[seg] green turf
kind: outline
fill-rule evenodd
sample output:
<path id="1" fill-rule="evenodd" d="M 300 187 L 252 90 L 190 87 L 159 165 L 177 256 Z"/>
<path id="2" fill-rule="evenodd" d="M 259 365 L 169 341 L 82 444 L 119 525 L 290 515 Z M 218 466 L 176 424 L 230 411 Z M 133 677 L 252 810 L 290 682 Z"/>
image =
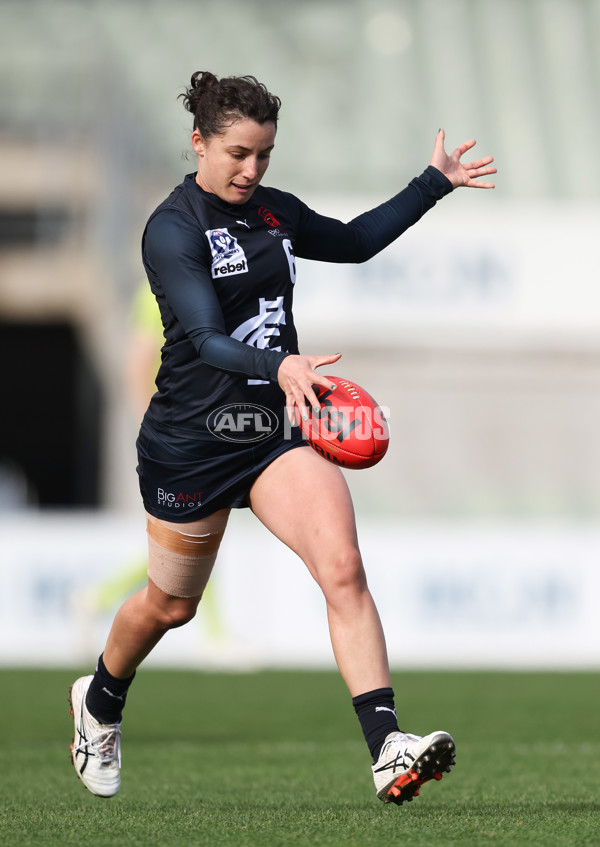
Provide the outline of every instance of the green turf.
<path id="1" fill-rule="evenodd" d="M 0 670 L 2 737 L 0 748 L 0 845 L 107 845 L 241 847 L 359 847 L 399 845 L 600 845 L 600 682 L 597 674 L 411 673 L 394 675 L 401 727 L 421 735 L 439 727 L 452 731 L 457 741 L 457 766 L 440 783 L 427 783 L 413 804 L 384 806 L 375 798 L 366 748 L 344 687 L 337 674 L 278 672 L 234 675 L 142 670 L 130 694 L 124 727 L 124 765 L 122 793 L 107 801 L 90 795 L 76 777 L 67 756 L 71 727 L 65 695 L 73 672 Z"/>

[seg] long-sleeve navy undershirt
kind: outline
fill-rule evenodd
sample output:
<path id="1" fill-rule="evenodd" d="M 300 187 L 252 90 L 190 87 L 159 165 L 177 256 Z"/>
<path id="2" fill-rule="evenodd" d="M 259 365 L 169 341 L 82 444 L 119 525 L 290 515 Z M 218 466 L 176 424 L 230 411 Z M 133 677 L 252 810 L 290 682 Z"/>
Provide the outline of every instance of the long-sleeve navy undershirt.
<path id="1" fill-rule="evenodd" d="M 179 206 L 167 205 L 150 219 L 144 237 L 144 259 L 150 278 L 158 281 L 158 299 L 164 301 L 194 345 L 203 363 L 230 373 L 276 382 L 279 366 L 290 350 L 261 349 L 233 338 L 211 275 L 211 256 L 206 239 L 194 215 Z M 346 223 L 318 214 L 293 196 L 282 192 L 276 193 L 294 236 L 294 252 L 297 257 L 335 263 L 361 263 L 376 255 L 421 218 L 438 200 L 452 190 L 452 184 L 439 170 L 429 166 L 420 177 L 415 178 L 404 190 L 386 202 Z M 233 210 L 241 218 L 272 190 L 258 188 L 252 201 Z"/>

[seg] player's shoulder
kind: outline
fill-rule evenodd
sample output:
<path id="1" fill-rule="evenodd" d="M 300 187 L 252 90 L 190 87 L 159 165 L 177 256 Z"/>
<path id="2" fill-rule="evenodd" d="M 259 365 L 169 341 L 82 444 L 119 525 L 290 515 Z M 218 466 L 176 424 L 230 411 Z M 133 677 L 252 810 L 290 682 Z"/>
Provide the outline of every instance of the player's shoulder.
<path id="1" fill-rule="evenodd" d="M 150 232 L 153 234 L 170 233 L 178 229 L 195 232 L 199 227 L 199 222 L 193 203 L 190 199 L 189 182 L 193 179 L 193 175 L 188 175 L 183 182 L 176 186 L 168 196 L 153 210 L 147 221 L 144 234 L 145 238 Z"/>
<path id="2" fill-rule="evenodd" d="M 260 215 L 268 221 L 266 216 L 270 215 L 276 219 L 278 213 L 292 219 L 296 218 L 301 214 L 305 204 L 295 195 L 289 192 L 276 188 L 260 185 L 256 190 L 253 196 L 253 201 L 258 207 Z"/>
<path id="3" fill-rule="evenodd" d="M 203 229 L 196 208 L 187 195 L 189 194 L 188 184 L 193 175 L 189 176 L 179 185 L 175 187 L 168 197 L 157 206 L 148 218 L 142 237 L 142 249 L 145 256 L 160 255 L 173 257 L 188 251 L 196 252 L 204 249 Z"/>
<path id="4" fill-rule="evenodd" d="M 270 201 L 274 203 L 295 205 L 301 202 L 295 195 L 291 193 L 278 188 L 263 185 L 259 185 L 254 193 L 253 198 L 258 203 Z"/>
<path id="5" fill-rule="evenodd" d="M 154 210 L 149 217 L 149 222 L 158 214 L 166 210 L 178 211 L 193 216 L 194 207 L 191 197 L 191 191 L 194 181 L 194 174 L 188 174 L 181 183 L 174 188 L 170 193 Z"/>

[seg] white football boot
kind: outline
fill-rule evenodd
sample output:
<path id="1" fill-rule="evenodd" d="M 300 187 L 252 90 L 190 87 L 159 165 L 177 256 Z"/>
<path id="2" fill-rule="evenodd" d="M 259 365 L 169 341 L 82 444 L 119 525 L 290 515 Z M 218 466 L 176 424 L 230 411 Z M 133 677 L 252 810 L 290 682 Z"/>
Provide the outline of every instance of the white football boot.
<path id="1" fill-rule="evenodd" d="M 410 801 L 419 794 L 419 787 L 431 779 L 441 780 L 443 772 L 449 772 L 455 760 L 455 744 L 451 735 L 442 731 L 437 731 L 423 737 L 397 732 L 390 733 L 386 738 L 378 760 L 372 767 L 377 795 L 385 804 L 391 802 L 401 805 L 405 800 Z"/>
<path id="2" fill-rule="evenodd" d="M 77 774 L 84 784 L 93 794 L 103 797 L 113 797 L 119 790 L 121 757 L 120 752 L 121 736 L 120 723 L 110 724 L 101 724 L 88 711 L 85 702 L 86 695 L 93 676 L 89 675 L 76 680 L 69 690 L 69 698 L 75 727 L 74 738 L 71 747 L 71 758 Z"/>

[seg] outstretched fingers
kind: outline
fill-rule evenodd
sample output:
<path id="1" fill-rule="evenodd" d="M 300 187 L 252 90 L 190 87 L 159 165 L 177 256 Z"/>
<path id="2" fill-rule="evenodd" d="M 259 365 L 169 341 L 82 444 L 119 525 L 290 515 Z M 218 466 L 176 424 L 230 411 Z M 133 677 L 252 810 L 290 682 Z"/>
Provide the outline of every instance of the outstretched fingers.
<path id="1" fill-rule="evenodd" d="M 497 172 L 496 168 L 491 166 L 493 156 L 486 156 L 468 163 L 462 163 L 461 158 L 476 145 L 476 139 L 470 139 L 460 144 L 449 156 L 445 151 L 444 147 L 445 135 L 444 129 L 440 129 L 436 138 L 433 154 L 430 164 L 442 172 L 455 188 L 462 186 L 484 188 L 495 188 L 494 184 L 490 182 L 481 182 L 480 178 Z"/>
<path id="2" fill-rule="evenodd" d="M 480 159 L 467 163 L 460 163 L 460 168 L 466 177 L 463 183 L 466 187 L 486 188 L 484 189 L 495 188 L 495 184 L 490 182 L 482 182 L 481 177 L 497 173 L 496 167 L 490 165 L 494 160 L 493 156 L 485 156 Z M 472 139 L 457 147 L 452 157 L 456 157 L 456 161 L 460 162 L 460 157 L 475 145 L 476 141 Z"/>
<path id="3" fill-rule="evenodd" d="M 476 145 L 476 139 L 471 139 L 464 142 L 455 149 L 452 155 L 452 157 L 459 159 L 470 149 Z"/>
<path id="4" fill-rule="evenodd" d="M 495 189 L 495 183 L 487 182 L 482 182 L 478 179 L 470 179 L 468 183 L 467 182 L 467 187 L 471 187 L 485 189 Z"/>
<path id="5" fill-rule="evenodd" d="M 315 372 L 315 368 L 334 363 L 340 358 L 341 354 L 336 354 L 331 356 L 310 356 L 292 355 L 285 358 L 280 366 L 278 374 L 278 381 L 285 395 L 285 403 L 288 417 L 292 425 L 299 423 L 298 415 L 302 420 L 307 420 L 309 416 L 309 405 L 314 409 L 321 408 L 315 390 L 315 386 L 321 386 L 325 388 L 333 388 L 328 379 Z"/>
<path id="6" fill-rule="evenodd" d="M 479 178 L 492 174 L 497 173 L 497 169 L 494 167 L 474 167 L 464 166 L 468 177 L 467 187 L 486 188 L 495 188 L 495 184 L 490 182 L 484 182 Z"/>
<path id="7" fill-rule="evenodd" d="M 466 170 L 479 169 L 483 168 L 491 164 L 494 160 L 494 156 L 487 156 L 476 161 L 468 163 L 464 163 L 463 166 Z M 497 172 L 495 167 L 488 172 Z"/>

